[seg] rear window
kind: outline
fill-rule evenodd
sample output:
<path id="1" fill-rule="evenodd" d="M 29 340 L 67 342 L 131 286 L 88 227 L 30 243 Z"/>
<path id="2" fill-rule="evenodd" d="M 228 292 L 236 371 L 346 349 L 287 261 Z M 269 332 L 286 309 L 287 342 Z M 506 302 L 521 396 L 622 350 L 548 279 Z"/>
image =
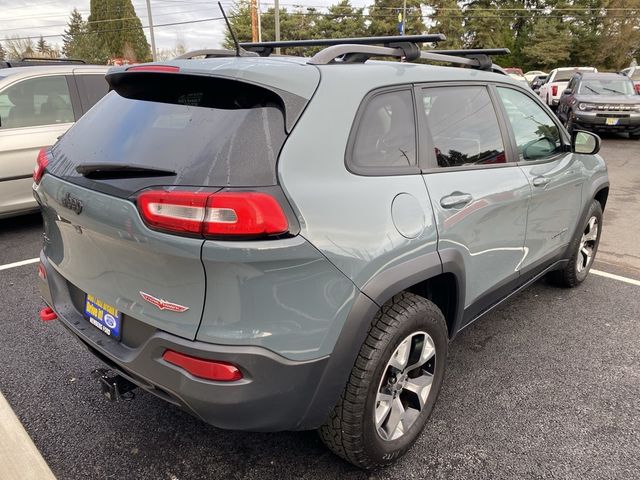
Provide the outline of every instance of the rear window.
<path id="1" fill-rule="evenodd" d="M 75 168 L 83 164 L 132 165 L 176 172 L 174 177 L 163 177 L 162 184 L 206 186 L 264 186 L 276 184 L 276 163 L 279 152 L 286 138 L 284 108 L 278 95 L 264 88 L 236 81 L 183 75 L 165 75 L 168 81 L 154 79 L 148 74 L 126 74 L 133 76 L 131 82 L 118 84 L 117 90 L 108 94 L 64 135 L 53 150 L 53 159 L 49 168 L 50 173 L 67 179 L 82 178 Z"/>
<path id="2" fill-rule="evenodd" d="M 640 80 L 640 68 L 636 68 L 631 76 L 632 79 L 635 80 Z"/>

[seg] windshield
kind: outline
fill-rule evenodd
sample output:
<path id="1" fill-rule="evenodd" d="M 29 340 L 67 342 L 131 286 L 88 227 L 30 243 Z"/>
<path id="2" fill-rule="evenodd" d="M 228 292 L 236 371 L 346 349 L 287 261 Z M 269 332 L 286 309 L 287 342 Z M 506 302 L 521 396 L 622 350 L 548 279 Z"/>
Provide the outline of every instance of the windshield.
<path id="1" fill-rule="evenodd" d="M 581 84 L 578 93 L 596 95 L 631 95 L 635 94 L 632 82 L 627 79 L 621 78 L 617 79 L 585 79 Z"/>
<path id="2" fill-rule="evenodd" d="M 577 71 L 578 70 L 572 70 L 570 71 L 559 71 L 557 72 L 553 81 L 556 82 L 565 81 L 569 81 Z"/>

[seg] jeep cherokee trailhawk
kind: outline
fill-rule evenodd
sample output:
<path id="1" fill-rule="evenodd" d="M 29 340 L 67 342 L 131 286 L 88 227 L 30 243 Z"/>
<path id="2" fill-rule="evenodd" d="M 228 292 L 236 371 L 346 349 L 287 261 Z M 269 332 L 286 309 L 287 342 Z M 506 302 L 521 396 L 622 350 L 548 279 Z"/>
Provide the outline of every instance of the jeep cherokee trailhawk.
<path id="1" fill-rule="evenodd" d="M 448 343 L 457 333 L 506 298 L 548 272 L 560 286 L 575 286 L 585 279 L 597 250 L 609 183 L 597 136 L 582 131 L 570 135 L 535 94 L 504 74 L 487 56 L 495 51 L 420 51 L 416 43 L 439 40 L 434 36 L 245 44 L 241 52 L 208 51 L 167 62 L 111 69 L 106 77 L 112 90 L 53 146 L 39 155 L 33 190 L 43 212 L 45 235 L 39 272 L 45 319 L 57 318 L 108 367 L 99 375 L 106 395 L 117 400 L 136 385 L 220 428 L 259 431 L 318 429 L 323 440 L 336 454 L 365 469 L 388 464 L 406 452 L 420 434 L 435 403 L 444 376 Z M 268 56 L 273 47 L 327 46 L 312 58 Z M 457 65 L 449 67 L 416 63 L 417 59 Z M 397 61 L 374 61 L 371 57 L 392 57 Z"/>

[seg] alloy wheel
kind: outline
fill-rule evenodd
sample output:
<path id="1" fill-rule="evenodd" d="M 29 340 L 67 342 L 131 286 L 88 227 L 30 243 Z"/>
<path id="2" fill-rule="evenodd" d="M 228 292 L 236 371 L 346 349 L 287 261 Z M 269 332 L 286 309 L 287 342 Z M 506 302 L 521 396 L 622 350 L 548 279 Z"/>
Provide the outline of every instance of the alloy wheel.
<path id="1" fill-rule="evenodd" d="M 385 367 L 377 393 L 374 414 L 375 425 L 378 435 L 385 441 L 396 440 L 405 434 L 419 417 L 425 406 L 430 392 L 435 370 L 436 354 L 435 345 L 430 335 L 423 331 L 419 331 L 407 336 L 398 346 Z"/>
<path id="2" fill-rule="evenodd" d="M 579 249 L 576 262 L 577 270 L 578 272 L 582 272 L 588 268 L 593 260 L 597 246 L 598 232 L 598 219 L 593 215 L 589 220 L 579 243 Z"/>

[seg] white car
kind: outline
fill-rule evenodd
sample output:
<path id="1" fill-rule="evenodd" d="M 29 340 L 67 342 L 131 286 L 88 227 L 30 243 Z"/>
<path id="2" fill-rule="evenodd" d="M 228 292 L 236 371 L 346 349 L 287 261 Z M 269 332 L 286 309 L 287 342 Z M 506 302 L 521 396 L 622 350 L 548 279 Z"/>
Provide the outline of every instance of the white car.
<path id="1" fill-rule="evenodd" d="M 524 74 L 524 76 L 529 84 L 531 84 L 535 77 L 541 75 L 547 75 L 547 73 L 542 71 L 534 70 L 533 71 L 529 71 Z"/>
<path id="2" fill-rule="evenodd" d="M 72 61 L 39 61 L 0 61 L 0 218 L 18 215 L 39 209 L 32 190 L 32 175 L 39 150 L 52 144 L 72 126 L 74 122 L 108 92 L 108 85 L 104 76 L 109 67 L 101 66 L 80 65 Z"/>
<path id="3" fill-rule="evenodd" d="M 586 72 L 597 73 L 597 69 L 593 67 L 565 67 L 555 69 L 550 72 L 546 83 L 540 87 L 538 94 L 549 107 L 554 110 L 558 105 L 561 94 L 566 88 L 569 82 L 569 81 L 576 72 Z"/>

